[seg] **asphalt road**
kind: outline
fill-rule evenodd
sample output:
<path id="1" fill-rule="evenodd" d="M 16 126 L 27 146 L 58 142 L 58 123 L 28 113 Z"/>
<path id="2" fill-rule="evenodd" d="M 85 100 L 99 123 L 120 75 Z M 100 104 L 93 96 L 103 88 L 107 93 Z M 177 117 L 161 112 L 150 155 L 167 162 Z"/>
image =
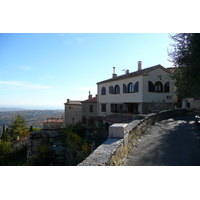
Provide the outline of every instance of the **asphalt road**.
<path id="1" fill-rule="evenodd" d="M 125 166 L 200 166 L 200 130 L 196 127 L 194 115 L 183 115 L 172 118 L 158 122 L 154 125 L 150 127 L 137 143 L 137 146 L 132 149 L 127 159 Z"/>

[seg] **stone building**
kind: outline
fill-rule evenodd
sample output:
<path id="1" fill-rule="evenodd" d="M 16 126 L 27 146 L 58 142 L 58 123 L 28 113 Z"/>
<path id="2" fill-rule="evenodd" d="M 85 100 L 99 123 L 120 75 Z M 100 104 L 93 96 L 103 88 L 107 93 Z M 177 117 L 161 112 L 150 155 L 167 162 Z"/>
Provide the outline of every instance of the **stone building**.
<path id="1" fill-rule="evenodd" d="M 65 107 L 65 125 L 73 123 L 81 122 L 82 120 L 82 115 L 81 110 L 82 112 L 82 105 L 81 101 L 70 101 L 70 98 L 69 100 L 68 98 L 66 103 L 64 103 Z"/>
<path id="2" fill-rule="evenodd" d="M 162 110 L 173 109 L 174 107 L 174 89 L 172 83 L 172 81 L 169 77 L 170 71 L 160 65 L 153 66 L 148 68 L 142 69 L 142 64 L 140 60 L 138 63 L 138 70 L 130 74 L 128 69 L 124 75 L 118 76 L 113 72 L 112 78 L 102 81 L 97 83 L 98 91 L 98 97 L 97 101 L 98 103 L 97 110 L 98 116 L 105 116 L 110 115 L 114 113 L 119 114 L 144 114 L 158 111 Z"/>
<path id="3" fill-rule="evenodd" d="M 97 95 L 94 97 L 93 98 L 89 91 L 89 95 L 87 100 L 81 102 L 82 104 L 82 123 L 88 125 L 95 125 L 95 122 L 94 117 L 98 116 L 97 115 Z"/>
<path id="4" fill-rule="evenodd" d="M 52 118 L 47 118 L 43 123 L 43 129 L 54 130 L 64 128 L 64 117 L 55 118 L 51 117 Z"/>

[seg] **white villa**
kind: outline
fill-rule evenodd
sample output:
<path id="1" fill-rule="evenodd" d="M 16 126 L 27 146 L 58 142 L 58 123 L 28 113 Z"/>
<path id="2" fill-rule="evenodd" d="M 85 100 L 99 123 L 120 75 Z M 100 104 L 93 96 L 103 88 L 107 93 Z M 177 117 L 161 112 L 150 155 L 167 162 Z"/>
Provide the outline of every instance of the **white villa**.
<path id="1" fill-rule="evenodd" d="M 98 107 L 97 111 L 99 116 L 106 116 L 115 113 L 125 114 L 128 113 L 137 113 L 144 114 L 161 110 L 173 109 L 174 105 L 174 90 L 172 85 L 172 81 L 169 77 L 170 71 L 160 65 L 153 66 L 148 68 L 142 69 L 142 64 L 140 60 L 138 63 L 138 70 L 129 74 L 129 70 L 126 70 L 126 74 L 118 76 L 114 73 L 111 79 L 105 80 L 97 83 L 98 87 L 98 97 L 97 101 L 98 103 Z"/>

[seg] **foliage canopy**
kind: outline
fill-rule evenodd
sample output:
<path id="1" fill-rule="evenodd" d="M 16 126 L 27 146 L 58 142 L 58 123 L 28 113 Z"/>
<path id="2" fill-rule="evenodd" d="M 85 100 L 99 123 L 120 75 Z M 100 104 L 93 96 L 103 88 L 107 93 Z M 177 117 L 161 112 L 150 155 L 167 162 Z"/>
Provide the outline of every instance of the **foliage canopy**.
<path id="1" fill-rule="evenodd" d="M 28 135 L 28 131 L 26 126 L 26 122 L 25 122 L 24 118 L 19 115 L 16 115 L 14 119 L 11 124 L 10 128 L 10 132 L 12 136 L 12 137 L 16 139 L 17 136 L 22 137 L 23 137 Z"/>
<path id="2" fill-rule="evenodd" d="M 175 43 L 171 45 L 174 49 L 172 51 L 168 53 L 170 60 L 174 65 L 176 70 L 172 73 L 171 77 L 174 81 L 174 83 L 176 87 L 176 93 L 177 95 L 180 99 L 185 98 L 200 98 L 200 34 L 196 33 L 178 33 L 174 35 L 170 35 L 170 37 Z"/>

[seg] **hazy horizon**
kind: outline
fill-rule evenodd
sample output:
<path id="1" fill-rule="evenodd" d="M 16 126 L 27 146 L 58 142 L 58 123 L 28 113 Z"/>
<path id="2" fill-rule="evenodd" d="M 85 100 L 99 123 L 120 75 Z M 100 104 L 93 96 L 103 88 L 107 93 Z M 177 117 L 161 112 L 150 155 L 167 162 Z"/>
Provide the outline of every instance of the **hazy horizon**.
<path id="1" fill-rule="evenodd" d="M 64 105 L 0 105 L 0 108 L 15 108 L 29 110 L 37 110 L 35 109 L 42 110 L 47 110 L 45 109 L 50 110 L 55 110 L 59 109 L 60 110 L 64 110 Z"/>

